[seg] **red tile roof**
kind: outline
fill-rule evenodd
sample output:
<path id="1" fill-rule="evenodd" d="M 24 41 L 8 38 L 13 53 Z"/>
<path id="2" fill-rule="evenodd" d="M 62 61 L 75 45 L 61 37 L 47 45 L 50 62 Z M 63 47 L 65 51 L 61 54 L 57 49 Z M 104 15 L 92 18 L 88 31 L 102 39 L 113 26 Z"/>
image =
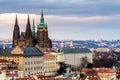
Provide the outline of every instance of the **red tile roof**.
<path id="1" fill-rule="evenodd" d="M 14 76 L 18 76 L 18 73 L 16 72 L 6 71 L 6 76 L 9 77 Z"/>
<path id="2" fill-rule="evenodd" d="M 55 57 L 55 56 L 51 54 L 46 52 L 47 53 L 44 53 L 43 57 L 45 58 L 54 57 Z"/>
<path id="3" fill-rule="evenodd" d="M 40 79 L 45 78 L 47 77 L 41 74 L 40 74 L 36 76 Z"/>
<path id="4" fill-rule="evenodd" d="M 103 73 L 107 73 L 116 72 L 113 68 L 92 68 L 98 72 Z"/>
<path id="5" fill-rule="evenodd" d="M 67 78 L 63 80 L 72 80 L 71 76 L 70 78 Z"/>
<path id="6" fill-rule="evenodd" d="M 96 77 L 90 77 L 86 79 L 90 80 L 98 80 L 98 78 Z"/>
<path id="7" fill-rule="evenodd" d="M 0 59 L 0 63 L 9 63 L 9 61 L 5 59 Z"/>
<path id="8" fill-rule="evenodd" d="M 34 80 L 36 79 L 30 78 L 18 78 L 15 80 Z"/>
<path id="9" fill-rule="evenodd" d="M 87 69 L 84 69 L 81 71 L 86 73 L 89 72 L 94 72 L 105 73 L 109 73 L 114 72 L 116 71 L 112 68 L 94 68 L 90 69 L 86 68 Z"/>

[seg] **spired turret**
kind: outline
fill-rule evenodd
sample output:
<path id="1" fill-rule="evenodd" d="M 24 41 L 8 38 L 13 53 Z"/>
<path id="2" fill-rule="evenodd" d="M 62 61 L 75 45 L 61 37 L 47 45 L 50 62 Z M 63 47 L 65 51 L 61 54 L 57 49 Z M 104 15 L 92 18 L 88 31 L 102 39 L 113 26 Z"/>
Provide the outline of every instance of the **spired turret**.
<path id="1" fill-rule="evenodd" d="M 37 42 L 35 29 L 35 23 L 33 18 L 33 23 L 32 30 L 32 34 L 33 46 L 36 46 Z"/>
<path id="2" fill-rule="evenodd" d="M 73 43 L 71 39 L 70 44 L 70 48 L 73 48 Z"/>
<path id="3" fill-rule="evenodd" d="M 64 48 L 65 46 L 64 47 L 64 43 L 65 42 L 61 41 L 60 46 L 60 48 Z"/>
<path id="4" fill-rule="evenodd" d="M 34 20 L 33 18 L 33 22 L 32 31 L 32 38 L 35 39 L 35 25 Z"/>

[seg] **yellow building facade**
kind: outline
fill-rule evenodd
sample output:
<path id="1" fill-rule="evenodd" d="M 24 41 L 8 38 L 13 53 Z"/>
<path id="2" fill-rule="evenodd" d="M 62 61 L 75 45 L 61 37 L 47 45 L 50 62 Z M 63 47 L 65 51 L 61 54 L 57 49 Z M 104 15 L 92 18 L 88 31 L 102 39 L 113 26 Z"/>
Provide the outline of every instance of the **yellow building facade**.
<path id="1" fill-rule="evenodd" d="M 43 60 L 42 55 L 43 55 L 41 51 L 38 49 L 34 47 L 24 48 L 14 47 L 16 48 L 11 49 L 13 48 L 0 49 L 0 57 L 1 59 L 5 59 L 9 61 L 16 62 L 14 63 L 18 64 L 18 69 L 19 71 L 23 71 L 23 75 L 36 74 L 42 73 L 41 74 L 43 73 Z"/>
<path id="2" fill-rule="evenodd" d="M 49 53 L 44 53 L 43 57 L 44 65 L 44 73 L 47 77 L 48 76 L 54 75 L 57 69 L 56 68 L 56 57 L 53 55 Z"/>
<path id="3" fill-rule="evenodd" d="M 116 70 L 115 70 L 111 68 L 99 68 L 98 71 L 97 75 L 99 76 L 100 80 L 116 80 Z"/>
<path id="4" fill-rule="evenodd" d="M 59 69 L 59 62 L 64 62 L 64 53 L 62 51 L 58 50 L 51 50 L 50 54 L 54 55 L 56 59 L 56 69 Z"/>

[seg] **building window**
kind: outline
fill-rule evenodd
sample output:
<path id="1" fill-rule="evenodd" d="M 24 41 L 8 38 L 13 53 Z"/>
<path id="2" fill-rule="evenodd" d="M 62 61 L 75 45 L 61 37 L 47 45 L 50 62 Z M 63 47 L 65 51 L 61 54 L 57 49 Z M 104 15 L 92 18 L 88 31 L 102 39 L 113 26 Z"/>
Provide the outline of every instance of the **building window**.
<path id="1" fill-rule="evenodd" d="M 27 68 L 24 69 L 27 71 Z"/>

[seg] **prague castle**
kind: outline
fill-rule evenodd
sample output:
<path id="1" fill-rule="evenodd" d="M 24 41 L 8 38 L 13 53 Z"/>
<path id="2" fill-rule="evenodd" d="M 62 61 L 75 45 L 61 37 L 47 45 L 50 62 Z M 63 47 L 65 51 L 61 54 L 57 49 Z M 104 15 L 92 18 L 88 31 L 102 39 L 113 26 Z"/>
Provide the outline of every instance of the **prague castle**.
<path id="1" fill-rule="evenodd" d="M 26 28 L 26 31 L 25 32 L 21 32 L 21 35 L 20 32 L 18 21 L 17 16 L 16 17 L 13 33 L 13 45 L 11 46 L 15 47 L 18 46 L 22 48 L 23 47 L 35 47 L 36 46 L 40 48 L 52 48 L 52 43 L 48 36 L 48 30 L 47 25 L 44 21 L 44 19 L 43 10 L 41 13 L 40 23 L 37 25 L 37 34 L 35 31 L 34 19 L 33 21 L 33 25 L 31 30 L 30 18 L 29 20 L 29 14 L 28 17 Z"/>

